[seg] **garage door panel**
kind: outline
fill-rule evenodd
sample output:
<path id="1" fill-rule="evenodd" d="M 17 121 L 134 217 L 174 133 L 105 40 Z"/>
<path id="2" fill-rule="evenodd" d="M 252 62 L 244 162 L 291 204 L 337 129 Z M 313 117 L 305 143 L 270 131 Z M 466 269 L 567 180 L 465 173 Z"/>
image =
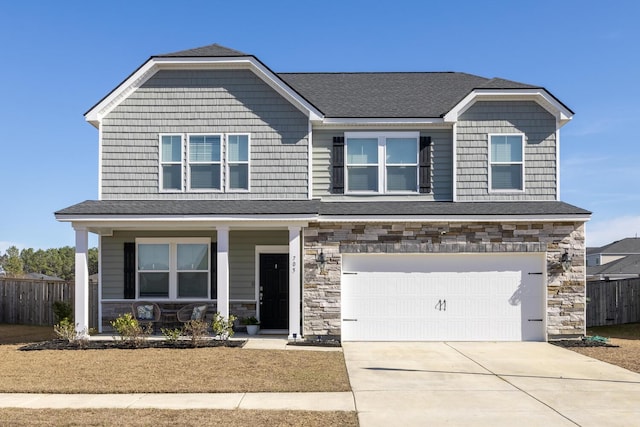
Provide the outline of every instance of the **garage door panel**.
<path id="1" fill-rule="evenodd" d="M 544 340 L 544 325 L 539 322 L 533 325 L 527 320 L 533 316 L 541 318 L 544 312 L 544 289 L 540 275 L 527 275 L 532 270 L 541 269 L 543 256 L 531 256 L 509 257 L 491 256 L 473 259 L 477 271 L 446 271 L 424 272 L 425 266 L 460 266 L 470 265 L 468 256 L 451 255 L 443 257 L 425 255 L 412 257 L 415 262 L 412 266 L 403 258 L 391 256 L 365 256 L 355 262 L 346 255 L 343 264 L 345 268 L 351 267 L 399 270 L 405 271 L 360 271 L 342 276 L 342 317 L 353 321 L 343 321 L 342 340 Z M 434 258 L 438 258 L 440 262 L 434 262 Z"/>

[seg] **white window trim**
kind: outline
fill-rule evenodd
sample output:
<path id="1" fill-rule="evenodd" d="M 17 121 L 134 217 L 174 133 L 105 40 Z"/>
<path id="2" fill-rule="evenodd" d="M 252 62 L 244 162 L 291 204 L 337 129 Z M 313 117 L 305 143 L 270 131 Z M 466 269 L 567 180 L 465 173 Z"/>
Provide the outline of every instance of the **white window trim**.
<path id="1" fill-rule="evenodd" d="M 187 191 L 194 193 L 221 193 L 223 190 L 223 179 L 224 159 L 223 154 L 224 134 L 220 133 L 188 133 L 186 136 L 186 171 Z M 217 162 L 194 162 L 190 161 L 190 136 L 216 136 L 220 137 L 220 160 Z M 191 165 L 214 165 L 219 163 L 219 178 L 220 186 L 216 188 L 195 189 L 191 188 Z"/>
<path id="2" fill-rule="evenodd" d="M 135 238 L 136 247 L 135 272 L 136 299 L 143 299 L 151 301 L 172 301 L 170 300 L 206 301 L 211 300 L 211 238 Z M 178 298 L 178 288 L 177 249 L 178 244 L 208 244 L 208 269 L 207 292 L 207 297 L 195 298 L 194 297 L 182 298 Z M 140 297 L 138 264 L 139 248 L 139 244 L 169 244 L 169 293 L 168 297 L 161 298 L 145 297 Z"/>
<path id="3" fill-rule="evenodd" d="M 159 177 L 158 182 L 159 188 L 159 192 L 164 193 L 179 193 L 184 192 L 185 185 L 184 180 L 184 157 L 185 153 L 184 144 L 184 133 L 160 133 L 158 139 L 158 150 Z M 181 139 L 181 150 L 180 171 L 181 185 L 180 189 L 163 189 L 163 165 L 174 165 L 179 163 L 177 162 L 163 162 L 162 157 L 162 139 L 166 136 L 179 136 Z"/>
<path id="4" fill-rule="evenodd" d="M 525 161 L 526 135 L 523 133 L 489 133 L 487 142 L 488 152 L 488 193 L 519 193 L 517 194 L 524 193 L 526 184 L 525 181 Z M 517 136 L 521 137 L 522 161 L 518 162 L 492 162 L 491 155 L 491 141 L 494 136 Z M 522 166 L 522 175 L 521 177 L 522 189 L 492 189 L 492 167 L 494 164 L 499 165 L 514 165 L 518 164 Z"/>
<path id="5" fill-rule="evenodd" d="M 224 158 L 225 164 L 225 191 L 228 193 L 249 193 L 251 190 L 251 134 L 247 133 L 225 133 L 225 154 Z M 229 162 L 229 151 L 228 142 L 230 136 L 247 136 L 247 161 L 238 162 L 240 161 Z M 247 189 L 234 189 L 230 187 L 230 164 L 247 164 Z"/>
<path id="6" fill-rule="evenodd" d="M 345 194 L 357 195 L 400 194 L 419 194 L 419 161 L 420 139 L 420 132 L 345 132 L 344 136 L 345 140 L 344 147 L 344 174 Z M 359 166 L 359 164 L 349 164 L 347 154 L 348 140 L 351 138 L 366 138 L 378 140 L 378 161 L 377 165 L 378 173 L 378 191 L 349 191 L 348 170 L 348 166 Z M 412 138 L 416 140 L 416 161 L 415 165 L 416 171 L 415 191 L 387 191 L 387 166 L 399 166 L 398 164 L 386 164 L 386 140 L 390 138 Z M 360 166 L 372 166 L 363 164 Z M 411 165 L 402 165 L 405 166 L 413 166 Z"/>

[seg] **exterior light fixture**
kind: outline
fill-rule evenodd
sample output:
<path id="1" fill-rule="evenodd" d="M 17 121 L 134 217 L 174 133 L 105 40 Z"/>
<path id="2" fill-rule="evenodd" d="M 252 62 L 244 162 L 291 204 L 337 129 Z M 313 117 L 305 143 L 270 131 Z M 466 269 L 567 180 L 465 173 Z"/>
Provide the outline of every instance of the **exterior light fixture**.
<path id="1" fill-rule="evenodd" d="M 568 252 L 569 251 L 565 251 L 565 252 L 561 257 L 561 264 L 564 271 L 567 272 L 571 269 L 572 259 L 572 258 Z"/>
<path id="2" fill-rule="evenodd" d="M 326 265 L 326 258 L 324 254 L 322 249 L 321 248 L 320 254 L 317 255 L 316 260 L 317 263 L 320 268 L 321 275 L 325 273 Z"/>

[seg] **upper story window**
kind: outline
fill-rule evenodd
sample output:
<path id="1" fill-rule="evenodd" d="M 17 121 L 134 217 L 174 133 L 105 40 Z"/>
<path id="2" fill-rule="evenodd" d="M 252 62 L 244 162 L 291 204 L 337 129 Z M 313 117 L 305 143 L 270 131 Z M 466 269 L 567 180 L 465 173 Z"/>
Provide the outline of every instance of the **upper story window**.
<path id="1" fill-rule="evenodd" d="M 250 176 L 250 146 L 248 134 L 175 134 L 175 135 L 160 135 L 160 190 L 164 192 L 181 192 L 186 190 L 196 192 L 212 192 L 225 190 L 231 192 L 249 190 Z"/>
<path id="2" fill-rule="evenodd" d="M 160 187 L 164 190 L 182 190 L 182 135 L 163 135 L 161 138 L 161 152 L 160 156 L 161 168 L 161 180 Z"/>
<path id="3" fill-rule="evenodd" d="M 489 136 L 489 142 L 490 146 L 489 153 L 490 160 L 489 187 L 491 191 L 524 191 L 524 134 L 494 134 Z"/>
<path id="4" fill-rule="evenodd" d="M 221 190 L 221 135 L 189 135 L 189 142 L 188 146 L 189 154 L 189 188 L 192 190 Z"/>
<path id="5" fill-rule="evenodd" d="M 227 184 L 229 190 L 249 191 L 249 135 L 243 134 L 229 134 L 228 141 L 227 173 L 228 177 Z"/>
<path id="6" fill-rule="evenodd" d="M 167 298 L 171 299 L 180 298 L 205 299 L 210 297 L 209 239 L 198 238 L 184 239 L 162 239 L 150 238 L 137 240 L 137 294 L 139 298 L 160 299 Z"/>
<path id="7" fill-rule="evenodd" d="M 380 133 L 368 132 L 345 133 L 345 170 L 346 193 L 415 193 L 419 192 L 418 183 L 419 149 L 419 132 Z"/>

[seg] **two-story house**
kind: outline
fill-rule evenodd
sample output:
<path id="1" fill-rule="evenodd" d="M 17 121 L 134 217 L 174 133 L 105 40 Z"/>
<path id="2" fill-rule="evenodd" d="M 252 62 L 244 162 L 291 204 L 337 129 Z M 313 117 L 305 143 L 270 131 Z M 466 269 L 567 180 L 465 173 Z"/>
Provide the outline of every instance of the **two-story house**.
<path id="1" fill-rule="evenodd" d="M 76 321 L 81 329 L 88 325 L 87 233 L 99 235 L 99 305 L 102 328 L 120 313 L 129 312 L 132 301 L 151 300 L 162 306 L 202 302 L 223 315 L 258 316 L 265 332 L 287 333 L 291 337 L 339 336 L 342 340 L 541 340 L 585 334 L 585 224 L 591 213 L 559 201 L 560 129 L 574 113 L 543 87 L 455 72 L 367 73 L 276 73 L 254 56 L 216 45 L 151 57 L 84 115 L 99 132 L 99 197 L 55 212 L 57 220 L 71 223 L 76 233 Z"/>

